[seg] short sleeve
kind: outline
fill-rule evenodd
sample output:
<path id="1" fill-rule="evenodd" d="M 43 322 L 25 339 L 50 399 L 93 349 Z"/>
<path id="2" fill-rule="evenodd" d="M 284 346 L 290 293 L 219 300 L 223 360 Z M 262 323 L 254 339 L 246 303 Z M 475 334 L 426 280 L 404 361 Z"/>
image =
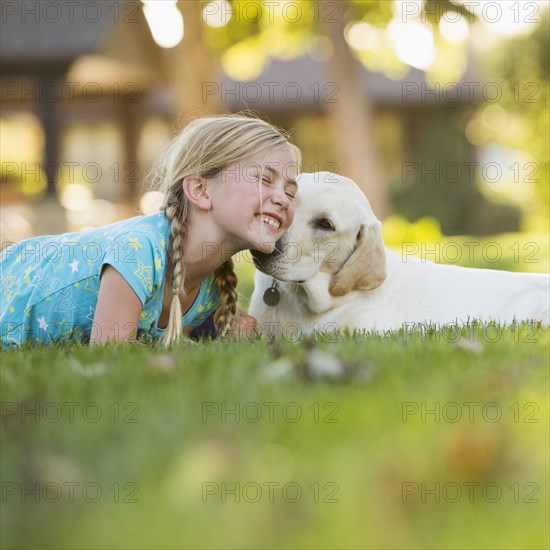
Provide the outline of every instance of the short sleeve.
<path id="1" fill-rule="evenodd" d="M 134 291 L 144 306 L 156 290 L 162 286 L 163 278 L 165 271 L 165 254 L 162 247 L 148 234 L 140 232 L 129 232 L 119 235 L 107 245 L 100 272 L 100 279 L 105 265 L 110 265 L 122 275 Z"/>

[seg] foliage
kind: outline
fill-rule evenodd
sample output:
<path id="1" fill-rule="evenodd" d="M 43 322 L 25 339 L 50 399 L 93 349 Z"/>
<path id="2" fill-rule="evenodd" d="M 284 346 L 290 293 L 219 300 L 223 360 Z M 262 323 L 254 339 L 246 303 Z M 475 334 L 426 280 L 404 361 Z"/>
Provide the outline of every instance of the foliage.
<path id="1" fill-rule="evenodd" d="M 479 19 L 479 11 L 459 1 L 427 0 L 414 16 L 404 16 L 405 3 L 411 11 L 415 4 L 378 0 L 349 0 L 339 3 L 337 14 L 333 13 L 334 4 L 301 0 L 297 2 L 277 2 L 235 1 L 231 3 L 234 13 L 225 26 L 205 28 L 209 46 L 220 55 L 223 69 L 236 80 L 254 80 L 273 59 L 288 59 L 307 54 L 320 61 L 329 61 L 333 48 L 326 26 L 337 17 L 345 17 L 346 39 L 351 51 L 369 70 L 382 73 L 392 79 L 406 79 L 412 69 L 398 54 L 397 42 L 405 29 L 422 26 L 433 35 L 435 60 L 425 71 L 426 80 L 432 86 L 441 88 L 460 81 L 466 70 L 481 85 L 486 82 L 496 82 L 505 93 L 498 102 L 478 101 L 457 105 L 427 104 L 401 118 L 409 121 L 402 129 L 409 141 L 398 154 L 400 163 L 413 162 L 430 170 L 438 164 L 441 168 L 437 184 L 419 175 L 410 176 L 407 182 L 389 175 L 386 183 L 397 212 L 413 221 L 424 216 L 437 216 L 445 234 L 467 233 L 482 235 L 521 230 L 532 231 L 547 230 L 549 210 L 548 119 L 548 10 L 540 9 L 541 23 L 531 32 L 511 38 L 484 38 L 487 22 Z M 469 173 L 468 165 L 479 160 L 479 146 L 482 156 L 495 151 L 495 143 L 508 148 L 497 151 L 503 176 L 493 186 L 482 170 L 476 169 L 474 178 Z M 451 15 L 461 14 L 470 27 L 465 40 L 450 40 L 443 34 L 439 22 Z M 454 181 L 447 178 L 445 167 L 455 163 L 464 173 Z M 528 94 L 530 85 L 536 86 L 536 103 L 522 101 Z"/>
<path id="2" fill-rule="evenodd" d="M 29 493 L 22 503 L 20 493 L 3 498 L 2 547 L 35 548 L 336 548 L 340 547 L 383 548 L 547 548 L 548 485 L 548 331 L 528 326 L 503 330 L 497 342 L 494 329 L 478 327 L 458 340 L 452 331 L 381 338 L 343 337 L 334 343 L 321 338 L 316 347 L 354 367 L 357 377 L 337 382 L 274 378 L 274 362 L 283 357 L 295 362 L 307 352 L 307 342 L 272 347 L 265 342 L 241 343 L 204 342 L 166 352 L 159 349 L 113 346 L 91 349 L 75 346 L 65 350 L 39 349 L 2 353 L 3 420 L 2 425 L 2 472 L 4 488 L 24 483 Z M 256 483 L 265 489 L 258 503 L 228 493 L 237 484 Z M 56 503 L 32 495 L 32 489 L 50 483 L 50 499 L 58 486 L 65 487 Z M 288 483 L 298 484 L 303 491 L 296 503 L 282 499 L 280 488 Z M 228 484 L 224 503 L 219 492 L 205 500 L 203 483 Z M 85 483 L 94 483 L 103 490 L 97 503 L 85 499 L 81 491 Z M 498 485 L 503 495 L 494 503 L 481 495 L 487 484 Z M 303 416 L 293 423 L 280 413 L 290 402 Z M 452 484 L 438 501 L 427 490 Z M 271 503 L 263 483 L 279 483 Z M 441 412 L 422 416 L 421 409 L 407 417 L 415 405 Z M 56 403 L 62 412 L 58 420 L 48 421 L 42 414 L 47 403 L 50 417 L 56 419 Z M 456 408 L 441 409 L 448 403 L 460 404 L 461 418 L 455 422 Z M 404 498 L 405 482 L 420 491 Z M 477 402 L 471 422 L 464 404 Z M 271 423 L 265 404 L 277 403 Z M 248 421 L 259 406 L 263 414 L 257 422 Z M 463 492 L 457 502 L 451 502 L 455 485 Z M 65 403 L 73 403 L 74 417 L 70 420 Z M 468 499 L 468 485 L 477 487 L 473 500 Z M 75 490 L 72 503 L 66 486 L 71 482 Z M 499 409 L 503 416 L 497 421 L 488 421 Z M 241 412 L 221 416 L 222 408 Z M 320 492 L 315 502 L 315 483 Z M 205 417 L 205 411 L 219 411 Z"/>
<path id="3" fill-rule="evenodd" d="M 493 191 L 495 195 L 522 203 L 526 211 L 523 222 L 523 230 L 549 231 L 550 201 L 550 126 L 550 102 L 548 72 L 550 64 L 548 44 L 549 13 L 546 9 L 540 16 L 541 21 L 532 34 L 519 36 L 494 45 L 482 59 L 485 71 L 507 91 L 497 105 L 491 104 L 480 105 L 474 120 L 485 122 L 481 126 L 480 143 L 497 143 L 515 152 L 514 161 L 519 161 L 520 171 L 506 189 Z"/>

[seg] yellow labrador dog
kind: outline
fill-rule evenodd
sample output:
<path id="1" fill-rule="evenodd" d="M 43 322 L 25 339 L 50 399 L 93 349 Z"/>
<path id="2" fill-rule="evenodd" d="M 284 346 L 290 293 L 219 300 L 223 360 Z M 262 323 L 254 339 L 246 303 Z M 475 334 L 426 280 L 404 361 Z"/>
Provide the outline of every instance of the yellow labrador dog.
<path id="1" fill-rule="evenodd" d="M 475 319 L 484 322 L 495 321 L 501 324 L 524 320 L 535 320 L 550 324 L 550 276 L 545 274 L 516 273 L 438 264 L 409 257 L 403 258 L 385 247 L 381 237 L 381 223 L 375 216 L 365 195 L 352 180 L 335 174 L 322 172 L 300 175 L 295 221 L 271 254 L 252 253 L 257 270 L 249 313 L 257 318 L 259 331 L 281 337 L 287 332 L 307 334 L 315 331 L 330 332 L 347 328 L 380 332 L 410 327 L 414 324 L 438 326 L 466 323 Z"/>

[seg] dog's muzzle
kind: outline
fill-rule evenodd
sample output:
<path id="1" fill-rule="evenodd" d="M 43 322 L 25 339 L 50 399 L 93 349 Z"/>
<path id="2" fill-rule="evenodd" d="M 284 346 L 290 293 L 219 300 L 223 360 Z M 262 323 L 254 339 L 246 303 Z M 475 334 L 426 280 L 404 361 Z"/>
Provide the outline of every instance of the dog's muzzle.
<path id="1" fill-rule="evenodd" d="M 275 248 L 273 252 L 267 254 L 257 250 L 251 250 L 251 255 L 253 259 L 253 262 L 256 268 L 263 272 L 271 264 L 282 256 L 283 252 L 281 238 L 275 244 Z"/>

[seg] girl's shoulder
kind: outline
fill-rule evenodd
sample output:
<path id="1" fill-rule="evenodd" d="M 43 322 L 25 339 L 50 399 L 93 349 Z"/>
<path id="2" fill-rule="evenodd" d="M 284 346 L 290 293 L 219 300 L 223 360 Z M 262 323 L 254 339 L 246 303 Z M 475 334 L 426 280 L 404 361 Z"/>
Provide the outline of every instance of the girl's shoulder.
<path id="1" fill-rule="evenodd" d="M 91 230 L 90 233 L 96 233 L 101 236 L 106 238 L 115 239 L 120 236 L 132 233 L 144 233 L 150 236 L 155 241 L 167 240 L 170 233 L 170 224 L 163 212 L 158 212 L 153 214 L 138 216 L 124 220 L 105 226 Z"/>
<path id="2" fill-rule="evenodd" d="M 147 243 L 146 248 L 158 249 L 165 255 L 168 246 L 170 231 L 170 224 L 162 211 L 153 214 L 137 216 L 110 224 L 89 229 L 83 231 L 33 237 L 13 244 L 4 249 L 1 256 L 2 262 L 13 260 L 22 255 L 30 260 L 58 257 L 67 253 L 76 253 L 88 250 L 88 255 L 101 256 L 113 247 L 118 247 L 120 243 L 132 245 L 138 250 Z"/>

